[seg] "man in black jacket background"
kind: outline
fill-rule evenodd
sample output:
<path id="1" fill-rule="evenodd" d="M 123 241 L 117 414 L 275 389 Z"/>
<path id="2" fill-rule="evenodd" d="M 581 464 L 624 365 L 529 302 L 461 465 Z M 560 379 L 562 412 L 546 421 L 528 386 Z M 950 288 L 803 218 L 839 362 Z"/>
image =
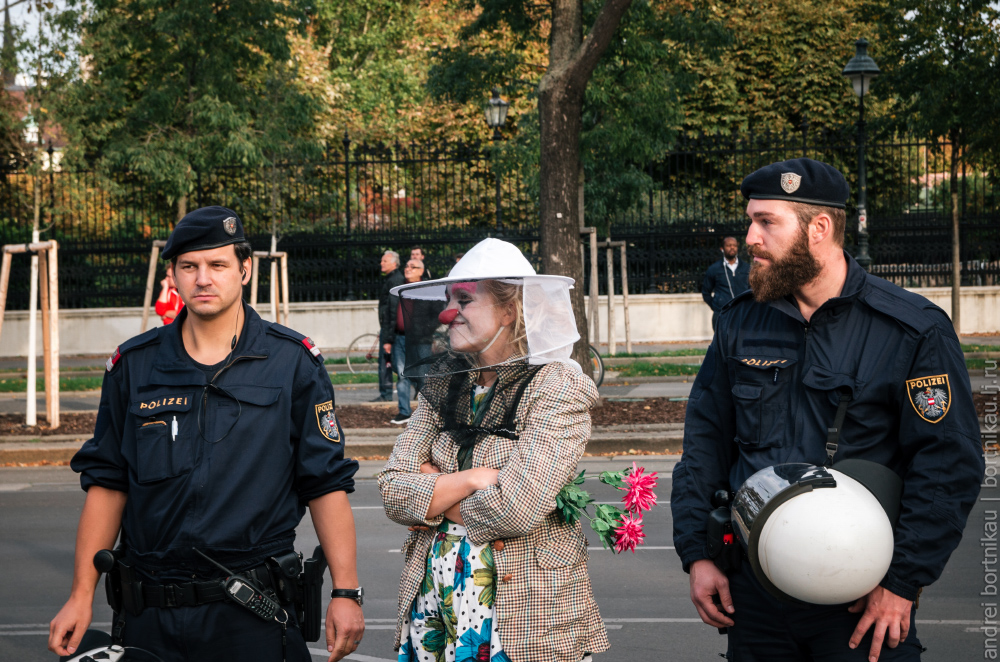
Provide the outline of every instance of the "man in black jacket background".
<path id="1" fill-rule="evenodd" d="M 724 238 L 721 250 L 725 257 L 709 266 L 703 282 L 702 293 L 704 301 L 713 311 L 712 323 L 713 333 L 716 328 L 718 315 L 725 304 L 749 288 L 748 280 L 750 269 L 749 263 L 739 260 L 737 256 L 739 247 L 738 240 L 734 237 L 730 236 Z"/>
<path id="2" fill-rule="evenodd" d="M 395 332 L 396 308 L 398 304 L 397 298 L 390 295 L 391 289 L 405 282 L 404 274 L 400 268 L 400 259 L 397 252 L 389 250 L 384 252 L 381 259 L 380 265 L 384 280 L 379 299 L 378 312 L 380 328 L 379 339 L 380 346 L 378 363 L 379 367 L 379 397 L 374 400 L 388 402 L 392 400 L 393 390 L 392 368 L 389 364 L 392 345 L 395 339 Z"/>

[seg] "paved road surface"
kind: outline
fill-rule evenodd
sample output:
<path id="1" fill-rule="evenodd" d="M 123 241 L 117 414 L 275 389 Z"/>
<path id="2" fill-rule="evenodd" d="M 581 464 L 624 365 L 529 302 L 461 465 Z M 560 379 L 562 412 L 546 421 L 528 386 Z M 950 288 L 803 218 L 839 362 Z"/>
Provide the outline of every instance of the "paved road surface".
<path id="1" fill-rule="evenodd" d="M 83 499 L 75 474 L 64 467 L 0 470 L 0 577 L 0 660 L 37 661 L 56 659 L 45 650 L 47 624 L 67 596 L 71 575 L 75 529 Z M 629 659 L 644 662 L 718 660 L 726 639 L 698 621 L 688 598 L 688 583 L 672 547 L 669 505 L 670 472 L 676 458 L 648 456 L 640 459 L 648 469 L 661 471 L 660 505 L 646 517 L 647 545 L 637 553 L 617 556 L 592 545 L 590 568 L 602 614 L 608 624 L 612 650 L 597 660 Z M 979 500 L 964 540 L 941 580 L 924 592 L 917 619 L 921 640 L 928 649 L 924 662 L 949 662 L 982 659 L 988 642 L 984 634 L 980 592 L 996 587 L 996 542 L 980 542 L 989 536 L 987 518 L 995 522 L 997 507 L 993 501 Z M 362 662 L 395 660 L 391 649 L 398 577 L 403 562 L 398 552 L 405 531 L 384 517 L 374 477 L 382 463 L 365 461 L 359 474 L 358 490 L 351 498 L 359 531 L 360 575 L 365 588 L 368 631 L 358 652 L 349 659 Z M 628 464 L 624 459 L 586 458 L 581 465 L 591 475 Z M 311 550 L 317 539 L 307 518 L 299 528 L 299 549 Z M 587 486 L 601 502 L 618 499 L 612 489 L 592 481 Z M 95 623 L 108 623 L 111 615 L 99 596 L 95 608 Z M 983 497 L 1000 499 L 1000 488 L 985 489 Z"/>

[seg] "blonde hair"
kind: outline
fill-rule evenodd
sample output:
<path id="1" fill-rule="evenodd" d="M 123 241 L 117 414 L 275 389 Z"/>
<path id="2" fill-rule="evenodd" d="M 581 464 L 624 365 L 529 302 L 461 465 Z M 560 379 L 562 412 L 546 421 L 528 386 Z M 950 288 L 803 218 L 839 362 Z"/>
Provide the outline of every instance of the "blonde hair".
<path id="1" fill-rule="evenodd" d="M 512 307 L 514 315 L 514 322 L 509 326 L 510 336 L 508 343 L 515 349 L 515 356 L 526 356 L 528 352 L 527 338 L 525 326 L 523 306 L 523 287 L 498 280 L 483 280 L 482 283 L 484 291 L 492 298 L 496 306 L 503 308 Z"/>

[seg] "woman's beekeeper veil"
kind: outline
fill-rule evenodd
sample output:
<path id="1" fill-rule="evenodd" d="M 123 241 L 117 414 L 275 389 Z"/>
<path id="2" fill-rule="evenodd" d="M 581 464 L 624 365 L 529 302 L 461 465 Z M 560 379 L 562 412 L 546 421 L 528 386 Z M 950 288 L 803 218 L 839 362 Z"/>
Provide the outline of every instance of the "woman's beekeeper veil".
<path id="1" fill-rule="evenodd" d="M 539 365 L 555 361 L 566 363 L 579 370 L 579 365 L 570 359 L 573 346 L 580 336 L 577 330 L 569 293 L 574 281 L 567 277 L 538 275 L 524 256 L 513 244 L 489 237 L 480 242 L 467 253 L 445 278 L 401 285 L 392 289 L 391 293 L 399 297 L 399 309 L 402 314 L 406 351 L 404 376 L 416 379 L 460 371 L 478 370 L 506 364 Z M 516 300 L 514 308 L 523 311 L 514 322 L 501 328 L 492 338 L 478 338 L 475 319 L 464 320 L 460 309 L 447 305 L 452 300 L 475 295 L 477 288 L 479 293 L 477 304 L 497 306 L 506 302 L 496 300 L 498 291 Z M 491 365 L 484 365 L 480 355 L 499 341 L 511 344 L 506 357 Z M 483 281 L 496 281 L 509 287 L 492 284 L 484 288 Z M 501 337 L 501 332 L 509 326 L 508 333 Z"/>
<path id="2" fill-rule="evenodd" d="M 511 243 L 489 238 L 474 246 L 444 279 L 400 285 L 390 292 L 399 297 L 398 310 L 402 314 L 406 357 L 403 375 L 415 383 L 426 405 L 438 413 L 442 431 L 458 446 L 459 469 L 469 468 L 474 445 L 491 434 L 516 439 L 518 404 L 536 373 L 548 362 L 563 362 L 580 371 L 580 366 L 569 358 L 574 344 L 579 338 L 568 292 L 574 281 L 567 277 L 537 275 L 524 255 Z M 496 372 L 496 379 L 489 388 L 478 385 L 476 376 L 486 369 Z"/>

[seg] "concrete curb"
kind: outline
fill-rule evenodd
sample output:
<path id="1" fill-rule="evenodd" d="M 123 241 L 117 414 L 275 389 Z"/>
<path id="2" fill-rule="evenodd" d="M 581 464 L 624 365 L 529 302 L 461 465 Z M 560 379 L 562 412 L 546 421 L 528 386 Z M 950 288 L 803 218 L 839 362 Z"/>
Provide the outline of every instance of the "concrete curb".
<path id="1" fill-rule="evenodd" d="M 675 454 L 681 452 L 684 427 L 682 423 L 666 424 L 635 424 L 594 427 L 585 452 L 594 454 L 609 453 L 627 455 L 631 449 L 642 453 L 665 454 Z M 17 436 L 0 436 L 0 465 L 12 463 L 63 462 L 71 459 L 90 435 L 55 435 L 47 437 Z M 389 456 L 401 429 L 374 428 L 370 429 L 345 429 L 348 454 L 352 457 Z M 980 434 L 996 434 L 982 426 Z"/>
<path id="2" fill-rule="evenodd" d="M 651 424 L 647 425 L 623 425 L 595 427 L 586 449 L 587 453 L 626 453 L 630 450 L 659 453 L 680 451 L 683 434 L 683 424 Z M 10 463 L 62 462 L 69 461 L 90 435 L 57 435 L 41 437 L 26 435 L 0 436 L 0 465 Z M 388 456 L 391 452 L 396 439 L 403 430 L 378 429 L 346 429 L 347 451 L 351 457 Z"/>

